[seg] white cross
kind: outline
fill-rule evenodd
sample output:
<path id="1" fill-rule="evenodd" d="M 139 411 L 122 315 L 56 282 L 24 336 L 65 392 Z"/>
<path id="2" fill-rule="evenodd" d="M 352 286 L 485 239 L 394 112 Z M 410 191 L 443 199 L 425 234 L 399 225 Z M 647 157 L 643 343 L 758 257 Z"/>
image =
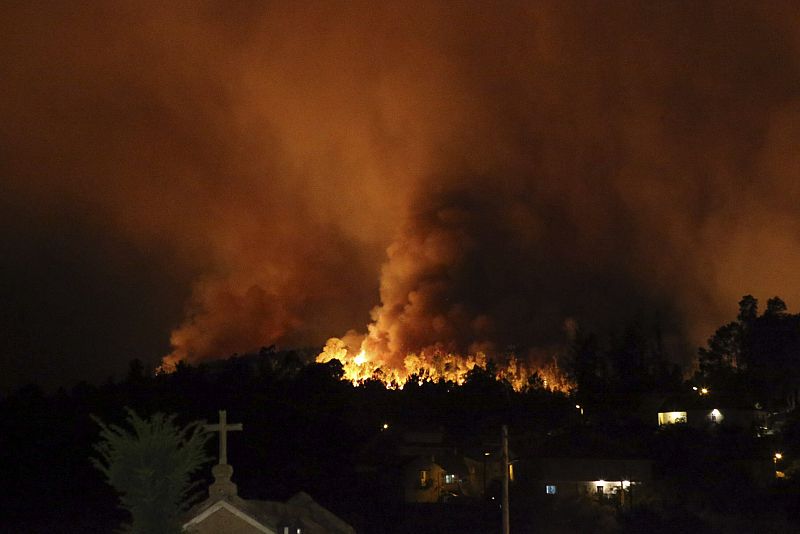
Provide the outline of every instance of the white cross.
<path id="1" fill-rule="evenodd" d="M 211 432 L 219 432 L 219 464 L 223 465 L 227 464 L 227 431 L 240 431 L 244 429 L 241 423 L 227 425 L 226 410 L 219 410 L 219 424 L 210 424 L 204 425 L 204 430 Z"/>

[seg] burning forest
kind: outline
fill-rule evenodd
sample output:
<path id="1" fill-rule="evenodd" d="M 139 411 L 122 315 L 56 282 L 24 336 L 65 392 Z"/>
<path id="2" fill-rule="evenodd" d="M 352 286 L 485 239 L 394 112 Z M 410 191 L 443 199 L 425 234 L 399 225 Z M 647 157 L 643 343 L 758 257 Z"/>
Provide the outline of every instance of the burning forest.
<path id="1" fill-rule="evenodd" d="M 331 338 L 316 359 L 317 363 L 327 363 L 335 359 L 343 365 L 343 379 L 358 385 L 370 380 L 378 380 L 390 388 L 401 388 L 410 380 L 416 380 L 420 385 L 424 382 L 451 382 L 458 385 L 463 385 L 472 369 L 493 370 L 496 378 L 507 383 L 516 391 L 537 387 L 567 393 L 574 386 L 558 366 L 558 360 L 554 358 L 544 365 L 535 367 L 512 355 L 496 362 L 490 359 L 483 353 L 465 356 L 445 352 L 441 350 L 426 351 L 419 354 L 409 354 L 404 357 L 400 366 L 394 366 L 379 357 L 372 356 L 363 349 L 356 351 L 350 348 L 341 338 Z"/>
<path id="2" fill-rule="evenodd" d="M 489 441 L 505 423 L 530 447 L 577 432 L 576 444 L 619 438 L 609 450 L 653 443 L 653 432 L 632 420 L 657 421 L 648 404 L 688 393 L 687 414 L 696 402 L 736 401 L 737 406 L 707 405 L 733 422 L 728 409 L 793 410 L 798 404 L 800 321 L 785 306 L 800 299 L 800 1 L 602 2 L 567 0 L 449 2 L 422 0 L 219 1 L 85 0 L 78 2 L 4 2 L 0 30 L 0 399 L 17 437 L 29 436 L 28 464 L 6 454 L 12 491 L 45 470 L 36 491 L 2 509 L 61 512 L 63 502 L 37 506 L 43 494 L 73 498 L 69 483 L 89 480 L 84 472 L 62 477 L 59 468 L 86 462 L 88 447 L 44 469 L 41 459 L 68 446 L 73 432 L 90 437 L 88 408 L 110 418 L 120 399 L 206 418 L 212 401 L 258 421 L 256 439 L 279 442 L 283 456 L 264 453 L 236 474 L 255 493 L 285 472 L 275 494 L 296 482 L 374 512 L 386 507 L 351 492 L 381 495 L 357 477 L 356 449 L 426 421 L 448 425 L 485 467 Z M 683 467 L 721 485 L 713 500 L 735 510 L 743 478 L 716 478 L 718 472 L 757 458 L 721 453 L 711 435 L 706 456 Z M 786 443 L 765 456 L 793 484 L 800 482 L 800 444 Z M 77 522 L 115 507 L 105 500 L 76 510 Z M 25 383 L 60 392 L 43 404 L 43 394 Z M 774 499 L 766 494 L 746 503 L 756 509 Z M 688 523 L 640 531 L 686 531 Z M 674 467 L 669 456 L 659 469 L 666 474 Z M 770 444 L 778 433 L 753 437 Z M 468 436 L 478 422 L 481 436 Z"/>
<path id="3" fill-rule="evenodd" d="M 587 5 L 581 2 L 452 5 L 433 2 L 270 3 L 166 5 L 147 1 L 120 10 L 114 3 L 88 2 L 71 9 L 40 9 L 22 2 L 9 9 L 0 36 L 8 61 L 0 63 L 7 95 L 1 108 L 3 239 L 8 263 L 3 294 L 10 304 L 3 320 L 5 361 L 13 361 L 2 380 L 20 384 L 45 367 L 54 382 L 76 372 L 78 360 L 95 380 L 116 372 L 131 358 L 197 363 L 269 346 L 322 348 L 334 336 L 388 374 L 406 375 L 409 354 L 435 369 L 446 354 L 464 355 L 463 369 L 482 358 L 503 362 L 511 353 L 524 368 L 541 369 L 569 343 L 570 327 L 605 332 L 644 314 L 658 315 L 675 362 L 686 364 L 741 294 L 776 295 L 799 301 L 797 238 L 797 50 L 796 5 L 747 3 Z"/>

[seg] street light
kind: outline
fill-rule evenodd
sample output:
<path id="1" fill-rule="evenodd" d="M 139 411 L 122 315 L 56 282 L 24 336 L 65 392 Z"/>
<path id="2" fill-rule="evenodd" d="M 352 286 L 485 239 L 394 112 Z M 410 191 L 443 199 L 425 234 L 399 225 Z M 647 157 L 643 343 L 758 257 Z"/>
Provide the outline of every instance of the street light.
<path id="1" fill-rule="evenodd" d="M 781 452 L 775 452 L 773 456 L 773 460 L 775 472 L 775 478 L 785 478 L 785 473 L 777 467 L 778 461 L 782 460 L 783 456 Z"/>

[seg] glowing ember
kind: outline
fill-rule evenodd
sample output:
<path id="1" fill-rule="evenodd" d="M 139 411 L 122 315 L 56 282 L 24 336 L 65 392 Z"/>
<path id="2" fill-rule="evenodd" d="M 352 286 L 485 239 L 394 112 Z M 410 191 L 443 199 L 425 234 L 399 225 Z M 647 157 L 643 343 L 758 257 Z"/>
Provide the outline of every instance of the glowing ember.
<path id="1" fill-rule="evenodd" d="M 337 360 L 343 365 L 343 378 L 358 386 L 369 379 L 382 381 L 388 388 L 402 388 L 410 378 L 415 377 L 420 385 L 427 381 L 433 382 L 446 381 L 461 385 L 466 381 L 468 373 L 477 367 L 486 370 L 488 362 L 486 355 L 479 352 L 473 355 L 464 356 L 437 351 L 419 354 L 410 354 L 405 357 L 401 366 L 392 366 L 377 356 L 369 354 L 363 349 L 357 352 L 350 349 L 342 339 L 330 338 L 316 360 L 319 364 Z M 568 392 L 573 386 L 558 366 L 555 358 L 545 365 L 534 367 L 511 355 L 506 361 L 495 364 L 497 378 L 507 381 L 517 392 L 530 387 L 539 387 L 553 391 Z"/>

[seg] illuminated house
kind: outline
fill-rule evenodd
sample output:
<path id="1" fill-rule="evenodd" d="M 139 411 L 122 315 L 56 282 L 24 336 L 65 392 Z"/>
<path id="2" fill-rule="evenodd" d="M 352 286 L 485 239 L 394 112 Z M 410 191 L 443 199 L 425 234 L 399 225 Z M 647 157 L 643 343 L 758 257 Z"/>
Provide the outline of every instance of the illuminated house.
<path id="1" fill-rule="evenodd" d="M 658 411 L 657 421 L 659 426 L 678 424 L 685 424 L 691 427 L 700 429 L 711 428 L 717 425 L 724 425 L 747 429 L 752 428 L 753 430 L 766 427 L 767 413 L 760 409 L 723 401 L 711 395 L 695 395 L 667 400 Z"/>
<path id="2" fill-rule="evenodd" d="M 403 485 L 405 501 L 423 503 L 444 502 L 461 498 L 480 497 L 482 488 L 482 464 L 468 457 L 450 452 L 422 456 L 414 458 L 406 464 L 403 471 L 404 475 Z"/>
<path id="3" fill-rule="evenodd" d="M 442 430 L 424 432 L 410 431 L 403 433 L 402 440 L 397 452 L 402 459 L 402 475 L 403 497 L 405 502 L 420 503 L 449 502 L 467 498 L 477 498 L 484 494 L 486 476 L 492 477 L 495 471 L 492 459 L 482 456 L 480 461 L 460 452 L 457 448 L 446 442 Z"/>
<path id="4" fill-rule="evenodd" d="M 584 496 L 625 506 L 630 506 L 635 499 L 637 487 L 652 481 L 652 461 L 644 459 L 583 458 L 541 458 L 531 462 L 528 475 L 535 481 L 534 487 L 544 495 L 554 498 Z"/>
<path id="5" fill-rule="evenodd" d="M 401 429 L 391 427 L 380 432 L 361 450 L 356 468 L 362 480 L 397 500 L 411 504 L 453 503 L 480 498 L 498 485 L 503 474 L 499 464 L 501 455 L 486 447 L 467 452 L 446 439 L 444 431 L 440 428 L 419 430 Z"/>

